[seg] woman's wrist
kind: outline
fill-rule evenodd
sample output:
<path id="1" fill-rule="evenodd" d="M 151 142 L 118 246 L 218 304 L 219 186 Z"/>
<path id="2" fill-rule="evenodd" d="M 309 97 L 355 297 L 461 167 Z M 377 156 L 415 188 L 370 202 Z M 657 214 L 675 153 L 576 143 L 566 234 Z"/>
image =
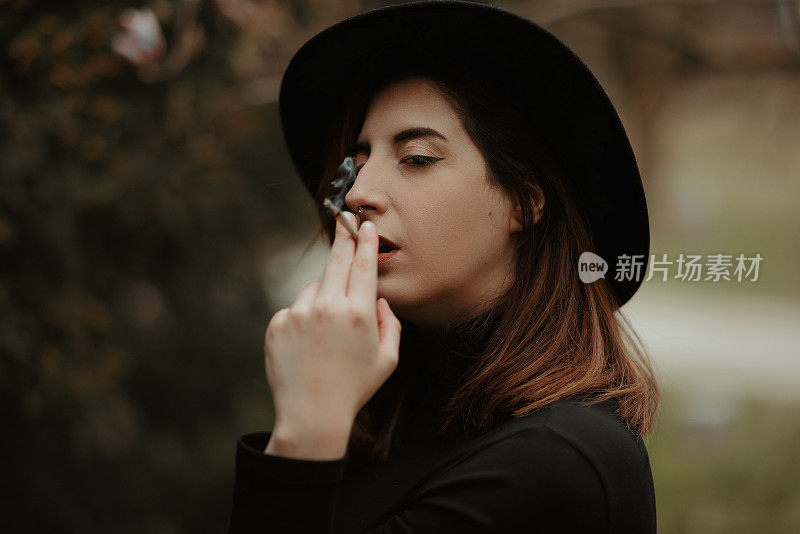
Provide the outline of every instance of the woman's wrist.
<path id="1" fill-rule="evenodd" d="M 276 425 L 271 433 L 269 442 L 263 452 L 267 454 L 305 460 L 334 460 L 341 459 L 346 453 L 352 427 L 352 420 L 349 423 L 315 428 L 307 430 L 301 430 L 282 425 Z"/>

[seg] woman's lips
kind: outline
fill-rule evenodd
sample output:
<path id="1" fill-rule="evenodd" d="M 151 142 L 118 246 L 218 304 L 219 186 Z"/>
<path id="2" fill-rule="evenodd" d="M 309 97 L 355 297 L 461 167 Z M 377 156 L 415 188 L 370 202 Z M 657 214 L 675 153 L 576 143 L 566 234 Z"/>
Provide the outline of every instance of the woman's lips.
<path id="1" fill-rule="evenodd" d="M 387 246 L 392 248 L 387 252 L 378 252 L 378 264 L 381 264 L 389 260 L 400 250 L 395 243 L 388 239 L 383 236 L 379 235 L 379 248 L 387 247 Z"/>
<path id="2" fill-rule="evenodd" d="M 389 260 L 400 250 L 396 248 L 388 252 L 382 252 L 384 253 L 379 252 L 377 260 L 378 264 L 381 264 Z"/>

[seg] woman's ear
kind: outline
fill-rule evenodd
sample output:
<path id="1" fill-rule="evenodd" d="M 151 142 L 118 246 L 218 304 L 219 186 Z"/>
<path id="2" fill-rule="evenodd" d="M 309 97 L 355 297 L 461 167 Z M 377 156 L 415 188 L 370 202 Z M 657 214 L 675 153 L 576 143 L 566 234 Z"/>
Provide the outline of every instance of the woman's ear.
<path id="1" fill-rule="evenodd" d="M 519 200 L 516 200 L 515 205 L 511 214 L 510 223 L 510 233 L 513 234 L 521 231 L 523 228 L 522 210 L 521 209 Z"/>
<path id="2" fill-rule="evenodd" d="M 545 198 L 543 190 L 539 185 L 531 185 L 531 205 L 533 213 L 534 224 L 537 224 L 541 218 L 545 204 Z M 522 212 L 519 200 L 517 199 L 511 215 L 510 233 L 515 233 L 521 231 L 523 228 L 523 219 Z"/>
<path id="3" fill-rule="evenodd" d="M 544 210 L 545 204 L 545 197 L 543 189 L 538 185 L 534 185 L 532 189 L 532 206 L 534 217 L 534 224 L 537 224 L 541 218 Z"/>

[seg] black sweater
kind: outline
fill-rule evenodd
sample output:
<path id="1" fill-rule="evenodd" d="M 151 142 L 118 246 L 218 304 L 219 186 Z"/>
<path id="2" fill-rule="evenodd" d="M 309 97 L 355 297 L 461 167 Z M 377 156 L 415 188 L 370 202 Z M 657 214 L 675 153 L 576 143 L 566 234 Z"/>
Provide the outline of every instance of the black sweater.
<path id="1" fill-rule="evenodd" d="M 470 438 L 440 435 L 443 403 L 467 370 L 488 334 L 470 338 L 451 333 L 432 339 L 404 321 L 401 342 L 401 365 L 414 361 L 414 386 L 410 391 L 408 414 L 397 428 L 399 439 L 386 462 L 348 453 L 338 460 L 303 460 L 263 454 L 270 435 L 264 432 L 242 435 L 237 446 L 234 492 L 229 534 L 254 532 L 323 534 L 396 533 L 436 534 L 486 532 L 531 533 L 656 533 L 655 495 L 647 451 L 641 438 L 629 431 L 615 413 L 616 405 L 613 401 L 584 406 L 575 399 L 563 399 L 518 418 L 508 417 L 491 430 Z"/>

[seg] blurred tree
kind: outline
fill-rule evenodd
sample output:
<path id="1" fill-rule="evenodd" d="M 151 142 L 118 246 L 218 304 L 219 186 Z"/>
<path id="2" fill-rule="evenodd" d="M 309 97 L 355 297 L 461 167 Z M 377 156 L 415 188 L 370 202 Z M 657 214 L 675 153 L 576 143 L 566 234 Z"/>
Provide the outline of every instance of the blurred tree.
<path id="1" fill-rule="evenodd" d="M 142 76 L 142 69 L 111 48 L 128 2 L 5 3 L 0 21 L 1 50 L 0 113 L 3 134 L 0 143 L 0 329 L 3 478 L 4 532 L 219 532 L 227 522 L 235 437 L 258 422 L 242 414 L 242 406 L 263 405 L 263 426 L 267 426 L 268 398 L 260 348 L 271 305 L 261 286 L 264 250 L 272 233 L 302 231 L 298 191 L 285 186 L 293 173 L 283 151 L 275 105 L 276 88 L 262 79 L 280 71 L 282 54 L 257 60 L 292 26 L 287 6 L 273 2 L 261 3 L 261 25 L 247 30 L 220 9 L 233 2 L 173 3 L 162 0 L 149 5 L 167 35 L 162 76 Z M 174 54 L 184 41 L 178 23 L 191 28 L 192 44 L 177 62 Z M 197 8 L 189 24 L 177 20 L 188 3 Z"/>

